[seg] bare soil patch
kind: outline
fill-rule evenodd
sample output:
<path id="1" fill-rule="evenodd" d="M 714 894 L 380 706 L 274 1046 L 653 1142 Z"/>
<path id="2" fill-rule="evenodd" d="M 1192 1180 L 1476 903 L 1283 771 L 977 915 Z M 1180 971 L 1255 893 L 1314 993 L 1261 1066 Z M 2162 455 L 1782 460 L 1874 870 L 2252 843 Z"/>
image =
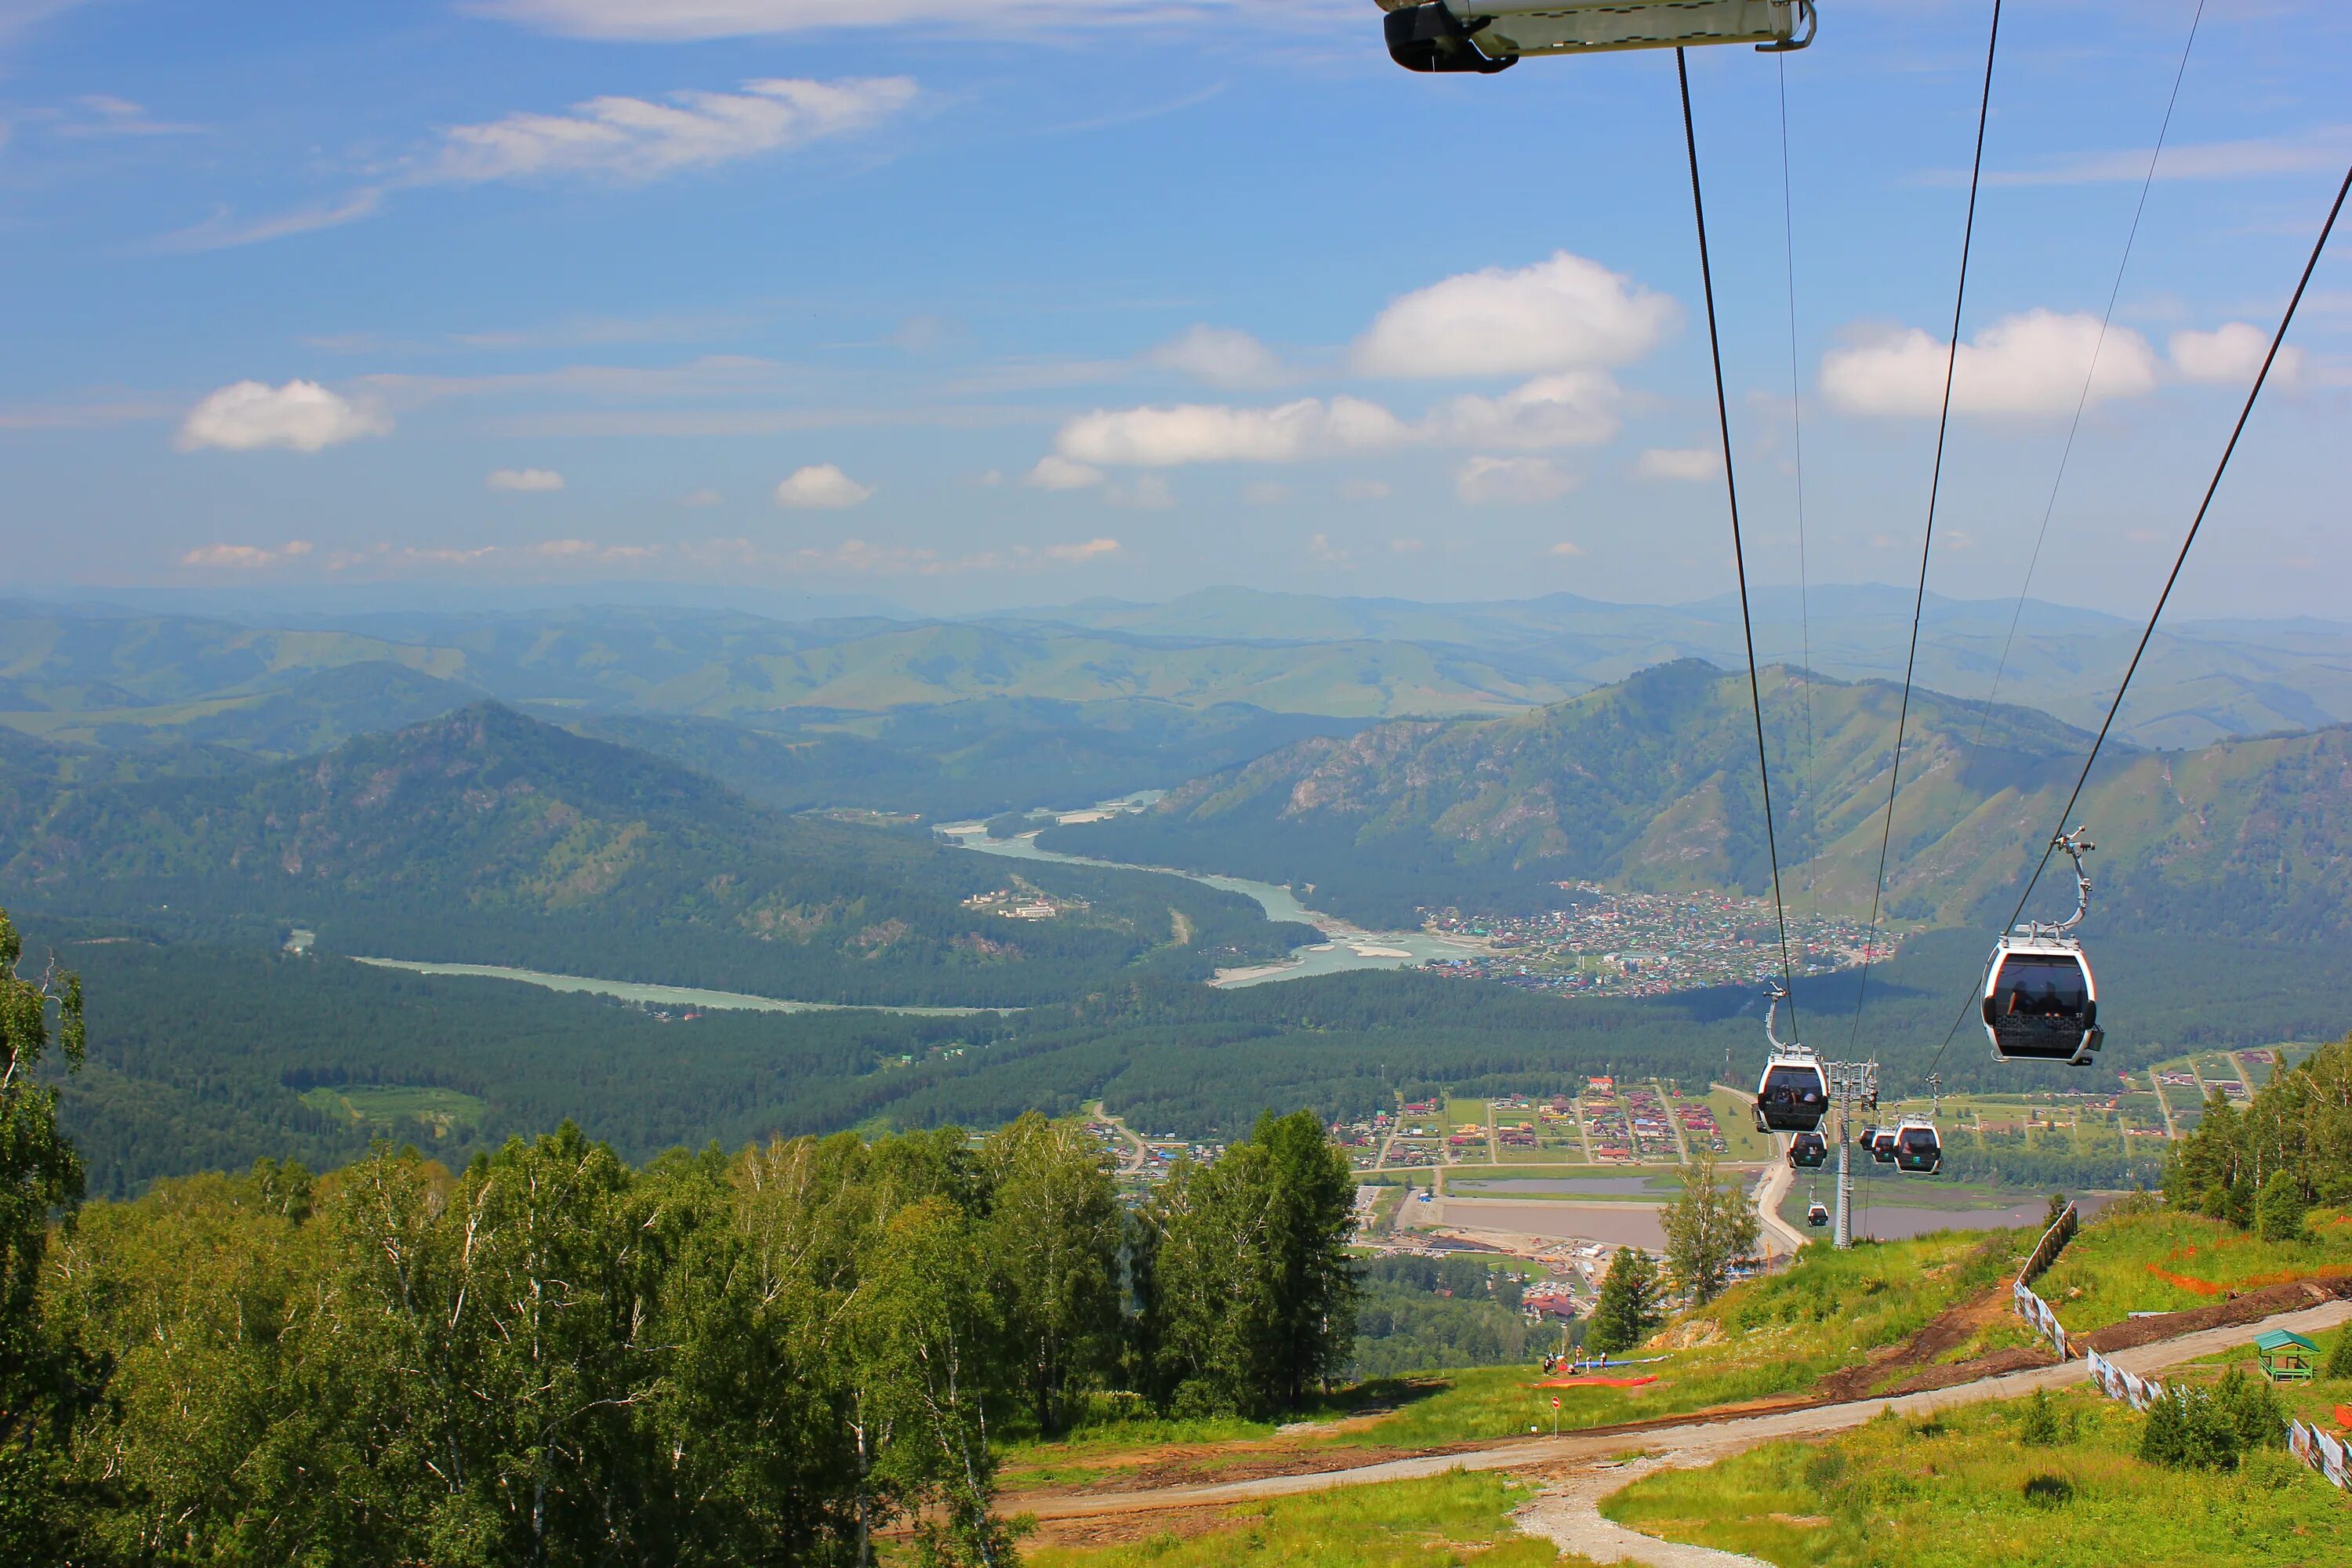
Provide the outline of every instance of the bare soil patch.
<path id="1" fill-rule="evenodd" d="M 2247 1291 L 2210 1306 L 2129 1321 L 2075 1338 L 2074 1344 L 2107 1354 L 2201 1330 L 2231 1326 L 2331 1300 L 2352 1299 L 2352 1278 L 2334 1277 L 2291 1281 Z"/>

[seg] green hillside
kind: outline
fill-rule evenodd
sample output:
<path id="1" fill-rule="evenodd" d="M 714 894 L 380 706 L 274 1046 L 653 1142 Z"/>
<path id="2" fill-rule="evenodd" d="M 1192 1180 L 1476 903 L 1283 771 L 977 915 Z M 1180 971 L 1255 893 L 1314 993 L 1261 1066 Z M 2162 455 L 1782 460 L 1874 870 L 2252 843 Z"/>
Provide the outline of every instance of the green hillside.
<path id="1" fill-rule="evenodd" d="M 0 847 L 0 901 L 28 910 L 134 921 L 153 928 L 270 945 L 290 926 L 317 931 L 321 951 L 519 966 L 815 1001 L 1023 1005 L 1139 965 L 1185 976 L 1286 949 L 1290 932 L 1267 924 L 1256 904 L 1173 878 L 1059 868 L 1033 881 L 1064 906 L 1056 918 L 1018 922 L 962 900 L 1007 887 L 1003 868 L 905 833 L 780 816 L 674 763 L 551 726 L 495 705 L 480 705 L 388 735 L 353 741 L 315 758 L 228 776 L 80 785 L 26 771 L 15 774 L 16 826 Z"/>
<path id="2" fill-rule="evenodd" d="M 1482 721 L 1388 722 L 1345 739 L 1315 739 L 1181 787 L 1143 816 L 1049 831 L 1047 845 L 1072 851 L 1312 884 L 1323 908 L 1381 924 L 1412 919 L 1416 906 L 1525 908 L 1557 903 L 1560 880 L 1600 879 L 1651 891 L 1719 887 L 1762 892 L 1769 872 L 1746 676 L 1685 660 L 1535 713 Z M 2163 753 L 2111 746 L 2076 816 L 2093 826 L 2103 921 L 2136 929 L 2302 937 L 2352 934 L 2351 830 L 2352 731 L 2335 729 Z M 1999 707 L 1985 720 L 1974 703 L 1914 691 L 1888 883 L 1889 908 L 1901 918 L 1960 924 L 2004 915 L 2086 752 L 2091 737 L 2033 710 Z M 1830 681 L 1776 668 L 1763 680 L 1782 866 L 1830 906 L 1866 907 L 1874 877 L 1900 692 L 1888 683 Z"/>

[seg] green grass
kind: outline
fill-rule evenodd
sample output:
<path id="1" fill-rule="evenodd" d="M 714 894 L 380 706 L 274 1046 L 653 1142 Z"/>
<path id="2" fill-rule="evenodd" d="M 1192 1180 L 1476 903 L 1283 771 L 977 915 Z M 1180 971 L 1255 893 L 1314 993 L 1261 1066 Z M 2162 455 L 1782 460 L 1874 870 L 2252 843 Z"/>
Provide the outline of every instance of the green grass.
<path id="1" fill-rule="evenodd" d="M 2087 1225 L 2035 1288 L 2071 1332 L 2082 1333 L 2123 1321 L 2134 1311 L 2168 1312 L 2216 1304 L 2227 1293 L 2326 1272 L 2352 1272 L 2352 1219 L 2338 1210 L 2316 1210 L 2308 1217 L 2312 1238 L 2299 1243 L 2270 1243 L 2216 1220 L 2171 1211 L 2145 1215 L 2104 1216 Z M 2210 1288 L 2196 1290 L 2183 1279 Z"/>
<path id="2" fill-rule="evenodd" d="M 1739 1286 L 1694 1317 L 1714 1323 L 1721 1336 L 1716 1342 L 1670 1352 L 1638 1351 L 1635 1356 L 1663 1355 L 1657 1363 L 1627 1369 L 1629 1374 L 1656 1373 L 1658 1382 L 1634 1390 L 1586 1386 L 1560 1391 L 1562 1431 L 1682 1414 L 1720 1405 L 1794 1394 L 1916 1331 L 1946 1309 L 2009 1279 L 2031 1238 L 2028 1232 L 1939 1233 L 1906 1242 L 1862 1246 L 1841 1255 L 1824 1245 L 1808 1247 L 1790 1270 Z M 1437 1392 L 1339 1439 L 1378 1446 L 1412 1447 L 1524 1434 L 1531 1424 L 1550 1429 L 1552 1391 L 1538 1388 L 1533 1368 L 1506 1367 L 1451 1373 Z M 2004 1317 L 1979 1342 L 1961 1346 L 1955 1357 L 1997 1348 L 2018 1338 Z"/>
<path id="3" fill-rule="evenodd" d="M 398 1085 L 349 1085 L 339 1088 L 316 1088 L 300 1095 L 301 1103 L 326 1115 L 349 1118 L 353 1123 L 398 1128 L 413 1123 L 422 1124 L 435 1139 L 479 1125 L 489 1110 L 486 1102 L 475 1096 L 442 1088 Z"/>
<path id="4" fill-rule="evenodd" d="M 1604 1515 L 1662 1538 L 1749 1553 L 1785 1568 L 1844 1568 L 1883 1563 L 1910 1568 L 2118 1568 L 2280 1567 L 2344 1562 L 2352 1552 L 2352 1510 L 2336 1489 L 2279 1450 L 2255 1451 L 2237 1473 L 2173 1472 L 2145 1466 L 2135 1456 L 2145 1418 L 2084 1388 L 2060 1397 L 2062 1441 L 2038 1449 L 2020 1442 L 2017 1403 L 1945 1411 L 1928 1422 L 1882 1420 L 1821 1444 L 1775 1443 L 1700 1470 L 1654 1473 L 1602 1502 Z"/>
<path id="5" fill-rule="evenodd" d="M 2352 1379 L 2331 1379 L 2316 1375 L 2308 1382 L 2284 1382 L 2274 1386 L 2289 1415 L 2340 1437 L 2346 1435 L 2333 1416 L 2337 1406 L 2352 1408 Z M 2199 1360 L 2179 1373 L 2163 1374 L 2167 1377 L 2190 1376 L 2201 1381 L 2217 1378 L 2230 1365 L 2241 1366 L 2250 1376 L 2262 1376 L 2258 1357 L 2250 1342 Z M 2335 1343 L 2352 1334 L 2352 1326 L 2329 1332 L 2305 1335 L 2315 1340 L 2321 1349 L 2314 1359 L 2315 1368 L 2323 1368 Z"/>
<path id="6" fill-rule="evenodd" d="M 1350 1488 L 1234 1508 L 1213 1529 L 1185 1539 L 1171 1531 L 1119 1545 L 1083 1548 L 1034 1545 L 1024 1552 L 1024 1561 L 1036 1568 L 1123 1568 L 1149 1563 L 1158 1568 L 1233 1568 L 1236 1565 L 1295 1568 L 1447 1568 L 1475 1563 L 1482 1568 L 1531 1568 L 1589 1563 L 1585 1558 L 1561 1555 L 1549 1542 L 1518 1534 L 1509 1516 L 1531 1493 L 1498 1475 L 1455 1472 L 1430 1479 Z"/>

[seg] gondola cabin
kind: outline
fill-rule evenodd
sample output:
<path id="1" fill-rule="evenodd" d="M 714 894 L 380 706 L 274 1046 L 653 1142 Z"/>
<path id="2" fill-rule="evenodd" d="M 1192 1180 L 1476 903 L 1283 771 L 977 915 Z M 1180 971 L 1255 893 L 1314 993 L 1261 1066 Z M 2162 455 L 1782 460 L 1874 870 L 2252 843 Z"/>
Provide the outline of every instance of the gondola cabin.
<path id="1" fill-rule="evenodd" d="M 1879 1163 L 1894 1163 L 1896 1160 L 1897 1131 L 1892 1128 L 1881 1128 L 1871 1131 L 1868 1145 L 1873 1159 Z"/>
<path id="2" fill-rule="evenodd" d="M 1826 1137 L 1819 1131 L 1800 1131 L 1791 1136 L 1788 1151 L 1788 1162 L 1793 1168 L 1818 1169 L 1825 1164 L 1829 1153 Z"/>
<path id="3" fill-rule="evenodd" d="M 2095 981 L 2088 960 L 2078 943 L 2068 938 L 2014 933 L 2000 940 L 1987 967 L 1981 1015 L 1997 1059 L 2061 1061 L 2085 1066 L 2104 1041 L 2098 1023 Z"/>
<path id="4" fill-rule="evenodd" d="M 1746 43 L 1771 52 L 1804 48 L 1811 40 L 1816 22 L 1812 0 L 1381 0 L 1389 50 L 1398 64 L 1413 71 L 1494 73 L 1507 68 L 1524 56 L 1567 55 L 1618 50 Z"/>
<path id="5" fill-rule="evenodd" d="M 1820 1062 L 1809 1049 L 1801 1047 L 1776 1047 L 1759 1082 L 1753 1110 L 1758 1130 L 1769 1132 L 1810 1132 L 1818 1130 L 1828 1106 L 1828 1080 Z"/>
<path id="6" fill-rule="evenodd" d="M 1824 1226 L 1829 1223 L 1830 1215 L 1828 1209 L 1821 1203 L 1815 1202 L 1810 1205 L 1806 1217 L 1809 1226 L 1819 1227 Z"/>
<path id="7" fill-rule="evenodd" d="M 1939 1133 L 1933 1124 L 1922 1119 L 1906 1118 L 1895 1129 L 1894 1139 L 1894 1162 L 1901 1171 L 1911 1173 L 1936 1174 L 1940 1169 L 1942 1153 Z"/>

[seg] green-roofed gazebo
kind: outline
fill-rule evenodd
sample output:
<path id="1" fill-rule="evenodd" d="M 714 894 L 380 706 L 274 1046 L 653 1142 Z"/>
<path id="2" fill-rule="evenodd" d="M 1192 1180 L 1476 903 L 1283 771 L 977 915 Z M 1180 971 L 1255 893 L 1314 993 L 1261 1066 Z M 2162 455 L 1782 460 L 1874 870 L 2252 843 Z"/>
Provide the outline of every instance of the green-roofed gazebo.
<path id="1" fill-rule="evenodd" d="M 2274 1330 L 2258 1336 L 2254 1342 L 2259 1359 L 2266 1376 L 2273 1382 L 2308 1381 L 2315 1375 L 2312 1363 L 2318 1348 L 2313 1341 L 2289 1331 Z"/>

